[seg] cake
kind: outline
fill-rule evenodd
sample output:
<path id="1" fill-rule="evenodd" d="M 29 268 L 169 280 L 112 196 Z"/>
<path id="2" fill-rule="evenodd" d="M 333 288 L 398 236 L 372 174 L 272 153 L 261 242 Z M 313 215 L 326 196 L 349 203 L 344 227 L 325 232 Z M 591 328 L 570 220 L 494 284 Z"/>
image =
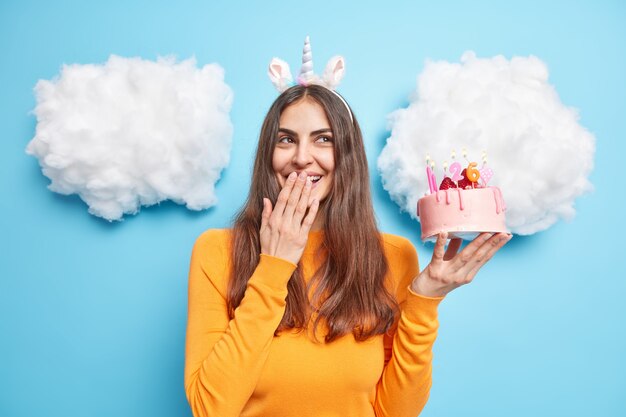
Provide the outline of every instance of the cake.
<path id="1" fill-rule="evenodd" d="M 506 207 L 500 188 L 486 185 L 493 172 L 484 166 L 481 170 L 475 169 L 476 163 L 471 163 L 468 167 L 462 171 L 460 176 L 445 177 L 437 190 L 433 170 L 427 166 L 427 173 L 429 185 L 431 192 L 418 200 L 417 205 L 417 212 L 421 225 L 421 237 L 423 241 L 435 241 L 439 233 L 448 231 L 448 238 L 459 238 L 470 240 L 482 232 L 508 232 L 505 223 L 505 213 Z M 482 173 L 483 181 L 479 183 L 480 173 Z"/>

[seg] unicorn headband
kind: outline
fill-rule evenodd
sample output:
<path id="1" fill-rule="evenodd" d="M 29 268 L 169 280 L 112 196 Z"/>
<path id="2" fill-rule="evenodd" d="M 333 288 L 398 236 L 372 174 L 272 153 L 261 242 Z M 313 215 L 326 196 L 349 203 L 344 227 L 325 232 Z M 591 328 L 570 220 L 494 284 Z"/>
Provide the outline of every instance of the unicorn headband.
<path id="1" fill-rule="evenodd" d="M 348 110 L 351 120 L 353 120 L 352 113 L 346 101 L 334 90 L 339 84 L 344 75 L 345 67 L 345 63 L 342 56 L 334 56 L 328 62 L 322 77 L 320 77 L 313 72 L 313 62 L 309 36 L 306 36 L 303 50 L 302 65 L 300 72 L 297 78 L 297 83 L 302 86 L 319 85 L 325 87 L 332 92 L 341 100 Z M 282 93 L 295 84 L 288 64 L 284 61 L 278 58 L 273 58 L 270 63 L 268 73 L 271 81 L 278 91 Z"/>

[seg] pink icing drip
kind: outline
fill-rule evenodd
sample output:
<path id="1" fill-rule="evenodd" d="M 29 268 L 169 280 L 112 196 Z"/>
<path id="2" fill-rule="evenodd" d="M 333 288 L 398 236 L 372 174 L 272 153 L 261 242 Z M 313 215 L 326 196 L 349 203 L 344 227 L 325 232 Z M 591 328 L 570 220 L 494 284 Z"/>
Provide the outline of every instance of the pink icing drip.
<path id="1" fill-rule="evenodd" d="M 449 189 L 447 189 L 445 190 L 446 198 L 446 204 L 448 205 L 450 204 L 450 200 Z"/>
<path id="2" fill-rule="evenodd" d="M 464 207 L 462 195 L 462 190 L 459 188 L 457 188 L 458 192 L 460 208 L 460 210 L 464 210 Z"/>
<path id="3" fill-rule="evenodd" d="M 506 207 L 502 196 L 501 190 L 497 187 L 491 187 L 494 195 L 496 206 L 496 213 L 498 214 L 502 211 L 506 211 Z"/>
<path id="4" fill-rule="evenodd" d="M 439 202 L 440 202 L 439 190 L 438 190 L 435 192 L 436 196 L 436 201 Z"/>

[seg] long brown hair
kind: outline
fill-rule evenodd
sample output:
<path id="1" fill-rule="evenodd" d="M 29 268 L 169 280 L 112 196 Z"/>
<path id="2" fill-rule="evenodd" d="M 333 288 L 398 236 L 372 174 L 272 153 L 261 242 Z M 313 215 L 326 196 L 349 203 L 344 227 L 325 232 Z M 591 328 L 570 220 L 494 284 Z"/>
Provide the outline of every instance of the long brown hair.
<path id="1" fill-rule="evenodd" d="M 311 281 L 318 282 L 310 302 L 300 263 L 289 281 L 285 313 L 274 335 L 285 329 L 305 329 L 314 308 L 316 314 L 313 335 L 321 319 L 326 321 L 328 332 L 325 336 L 326 344 L 350 332 L 360 341 L 385 332 L 392 326 L 398 310 L 398 304 L 385 288 L 384 281 L 388 266 L 383 250 L 381 236 L 377 228 L 369 188 L 369 175 L 361 131 L 356 118 L 351 119 L 351 113 L 339 97 L 324 87 L 313 85 L 305 87 L 299 85 L 290 88 L 281 94 L 270 107 L 262 126 L 254 164 L 251 186 L 247 201 L 235 217 L 232 233 L 231 275 L 228 288 L 227 301 L 230 319 L 234 318 L 234 311 L 243 298 L 247 283 L 259 262 L 260 254 L 260 242 L 259 233 L 264 196 L 276 202 L 280 188 L 272 167 L 272 155 L 277 142 L 280 114 L 290 105 L 307 97 L 313 99 L 324 108 L 333 133 L 335 168 L 331 190 L 321 205 L 318 214 L 324 216 L 324 235 L 322 247 L 328 256 Z"/>

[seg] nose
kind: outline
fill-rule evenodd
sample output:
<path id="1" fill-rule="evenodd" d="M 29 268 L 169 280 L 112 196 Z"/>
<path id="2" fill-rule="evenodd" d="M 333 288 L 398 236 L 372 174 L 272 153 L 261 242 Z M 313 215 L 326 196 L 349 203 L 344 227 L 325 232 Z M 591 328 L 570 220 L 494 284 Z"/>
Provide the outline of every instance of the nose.
<path id="1" fill-rule="evenodd" d="M 292 163 L 297 166 L 306 166 L 313 162 L 313 156 L 310 149 L 309 144 L 305 143 L 305 141 L 301 141 L 298 145 L 295 153 L 293 157 Z"/>

